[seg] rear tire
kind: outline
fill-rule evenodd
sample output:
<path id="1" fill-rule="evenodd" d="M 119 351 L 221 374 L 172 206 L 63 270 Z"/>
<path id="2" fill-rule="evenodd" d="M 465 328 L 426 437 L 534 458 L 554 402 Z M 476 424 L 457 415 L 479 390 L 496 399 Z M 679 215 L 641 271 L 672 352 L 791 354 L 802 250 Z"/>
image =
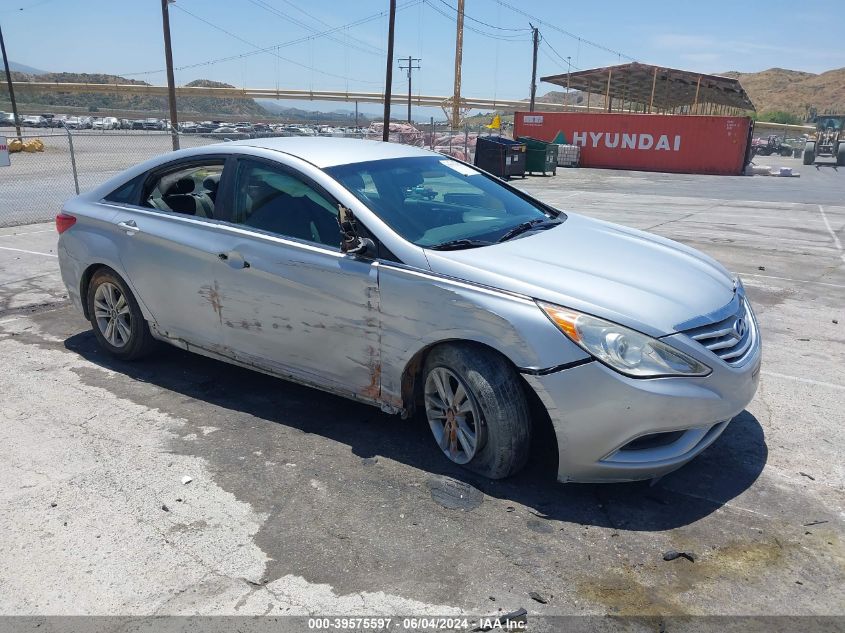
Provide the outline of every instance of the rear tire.
<path id="1" fill-rule="evenodd" d="M 95 272 L 89 284 L 86 298 L 89 318 L 96 338 L 100 346 L 113 357 L 123 360 L 134 360 L 147 355 L 155 348 L 156 342 L 152 335 L 136 300 L 124 281 L 111 269 L 103 268 Z"/>
<path id="2" fill-rule="evenodd" d="M 837 166 L 845 166 L 845 142 L 840 142 L 838 146 L 837 155 L 836 153 L 837 158 L 836 162 Z"/>
<path id="3" fill-rule="evenodd" d="M 501 356 L 492 350 L 475 344 L 444 344 L 435 348 L 427 357 L 423 373 L 423 386 L 426 415 L 436 442 L 446 457 L 472 471 L 491 479 L 501 479 L 514 474 L 524 467 L 530 452 L 532 425 L 528 404 L 518 375 L 511 365 Z"/>
<path id="4" fill-rule="evenodd" d="M 815 143 L 806 143 L 803 153 L 803 165 L 812 165 L 815 160 Z"/>

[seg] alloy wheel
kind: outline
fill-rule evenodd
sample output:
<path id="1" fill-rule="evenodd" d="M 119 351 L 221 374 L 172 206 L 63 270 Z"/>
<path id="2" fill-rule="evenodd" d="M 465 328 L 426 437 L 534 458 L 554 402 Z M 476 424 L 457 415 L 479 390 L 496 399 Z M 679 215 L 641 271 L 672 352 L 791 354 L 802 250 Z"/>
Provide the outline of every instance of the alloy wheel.
<path id="1" fill-rule="evenodd" d="M 483 445 L 484 435 L 484 428 L 477 405 L 464 381 L 455 373 L 444 367 L 435 367 L 427 375 L 424 390 L 425 409 L 428 421 L 438 446 L 451 461 L 460 464 L 465 464 L 471 461 Z"/>
<path id="2" fill-rule="evenodd" d="M 99 330 L 108 343 L 116 348 L 123 348 L 129 343 L 131 336 L 131 319 L 130 308 L 125 295 L 118 286 L 109 282 L 103 282 L 96 288 L 94 298 L 94 314 Z"/>

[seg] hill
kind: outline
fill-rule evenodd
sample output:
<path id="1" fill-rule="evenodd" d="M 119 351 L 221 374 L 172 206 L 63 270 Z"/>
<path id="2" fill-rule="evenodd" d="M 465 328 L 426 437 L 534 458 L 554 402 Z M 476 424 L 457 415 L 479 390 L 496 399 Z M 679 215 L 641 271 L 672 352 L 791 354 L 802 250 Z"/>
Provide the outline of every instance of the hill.
<path id="1" fill-rule="evenodd" d="M 41 70 L 33 67 L 16 62 L 12 60 L 9 60 L 9 64 L 10 70 L 23 73 L 38 75 L 47 73 L 48 71 Z"/>
<path id="2" fill-rule="evenodd" d="M 16 95 L 21 110 L 37 106 L 37 109 L 81 108 L 89 112 L 135 111 L 162 114 L 168 111 L 167 99 L 163 97 L 100 93 L 78 94 L 55 92 L 38 92 L 16 87 Z M 266 116 L 267 112 L 253 100 L 232 98 L 222 99 L 210 97 L 186 97 L 178 100 L 179 111 L 190 115 L 227 116 Z M 26 73 L 12 72 L 13 80 L 17 82 L 42 82 L 149 85 L 145 82 L 107 74 L 71 73 L 47 73 L 35 75 Z M 189 87 L 234 87 L 227 84 L 201 79 L 185 84 Z M 0 87 L 0 100 L 8 101 L 8 92 L 3 83 Z"/>
<path id="3" fill-rule="evenodd" d="M 773 68 L 756 73 L 742 73 L 734 71 L 719 74 L 738 79 L 748 94 L 760 114 L 778 111 L 787 112 L 805 120 L 815 113 L 835 112 L 840 113 L 845 112 L 845 68 L 836 69 L 817 74 L 778 68 Z"/>

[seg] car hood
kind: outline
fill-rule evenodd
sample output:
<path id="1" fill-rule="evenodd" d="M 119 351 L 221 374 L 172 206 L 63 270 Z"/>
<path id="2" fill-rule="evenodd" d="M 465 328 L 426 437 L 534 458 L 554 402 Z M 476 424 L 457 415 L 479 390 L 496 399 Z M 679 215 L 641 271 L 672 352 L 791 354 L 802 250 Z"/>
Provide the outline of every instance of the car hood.
<path id="1" fill-rule="evenodd" d="M 735 292 L 733 277 L 722 265 L 697 250 L 659 236 L 567 212 L 567 220 L 556 228 L 529 233 L 522 237 L 487 247 L 454 251 L 426 251 L 432 271 L 522 294 L 596 315 L 633 328 L 653 336 L 670 334 L 692 319 L 712 313 L 730 302 Z"/>

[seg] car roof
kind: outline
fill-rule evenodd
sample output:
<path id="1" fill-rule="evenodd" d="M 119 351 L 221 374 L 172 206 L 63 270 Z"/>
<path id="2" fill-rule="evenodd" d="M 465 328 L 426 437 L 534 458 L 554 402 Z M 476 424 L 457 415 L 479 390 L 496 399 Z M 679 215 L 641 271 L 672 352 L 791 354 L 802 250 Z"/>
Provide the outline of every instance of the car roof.
<path id="1" fill-rule="evenodd" d="M 234 142 L 228 145 L 242 145 L 284 152 L 302 159 L 320 168 L 326 168 L 340 165 L 386 159 L 438 155 L 419 147 L 387 142 L 334 137 L 278 137 L 274 138 L 248 139 Z"/>

